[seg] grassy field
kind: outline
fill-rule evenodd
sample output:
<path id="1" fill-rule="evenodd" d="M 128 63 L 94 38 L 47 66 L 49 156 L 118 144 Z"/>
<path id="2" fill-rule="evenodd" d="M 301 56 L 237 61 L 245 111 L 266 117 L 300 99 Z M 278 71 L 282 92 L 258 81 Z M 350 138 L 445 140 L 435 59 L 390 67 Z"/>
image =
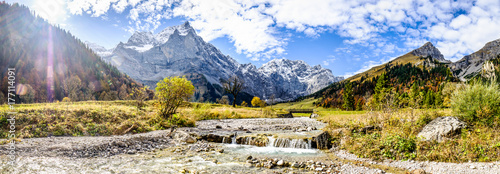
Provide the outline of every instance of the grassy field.
<path id="1" fill-rule="evenodd" d="M 284 103 L 263 108 L 242 107 L 238 106 L 234 108 L 228 105 L 201 103 L 188 103 L 178 109 L 177 114 L 173 116 L 172 122 L 158 117 L 152 101 L 148 101 L 143 109 L 137 109 L 135 101 L 93 101 L 71 102 L 20 104 L 14 105 L 18 113 L 16 116 L 16 136 L 22 138 L 42 137 L 51 136 L 87 136 L 110 135 L 120 135 L 130 133 L 138 133 L 166 129 L 170 127 L 174 124 L 181 126 L 195 126 L 195 122 L 199 120 L 215 119 L 260 118 L 270 118 L 274 117 L 278 114 L 286 113 L 287 109 L 298 108 L 307 109 L 314 108 L 317 113 L 324 116 L 319 119 L 329 122 L 328 118 L 338 118 L 339 121 L 343 117 L 329 117 L 332 115 L 346 115 L 355 114 L 362 115 L 365 111 L 342 111 L 335 109 L 316 108 L 313 104 L 314 100 L 310 99 L 295 103 Z M 6 138 L 9 125 L 7 119 L 8 105 L 0 105 L 0 138 Z M 295 113 L 294 117 L 308 117 L 310 114 Z"/>
<path id="2" fill-rule="evenodd" d="M 267 108 L 232 107 L 228 105 L 197 103 L 189 103 L 179 108 L 177 114 L 173 116 L 172 122 L 158 117 L 152 101 L 146 102 L 146 106 L 141 109 L 137 109 L 135 101 L 81 101 L 83 102 L 55 103 L 19 104 L 15 106 L 17 112 L 16 117 L 16 136 L 20 138 L 45 137 L 48 136 L 84 136 L 88 135 L 92 136 L 103 135 L 120 135 L 128 133 L 138 133 L 165 129 L 170 127 L 174 124 L 181 126 L 194 126 L 197 120 L 214 119 L 239 118 L 274 117 L 277 112 Z M 8 105 L 0 105 L 0 138 L 5 138 L 8 136 L 9 124 L 7 120 Z"/>
<path id="3" fill-rule="evenodd" d="M 321 116 L 320 119 L 326 122 L 331 119 L 335 118 L 337 120 L 344 119 L 342 116 L 346 116 L 345 119 L 349 119 L 353 116 L 362 116 L 368 111 L 346 111 L 335 108 L 329 108 L 317 107 L 313 104 L 318 101 L 320 100 L 314 99 L 314 98 L 311 98 L 296 102 L 280 103 L 272 106 L 273 109 L 278 110 L 286 111 L 288 109 L 314 109 L 315 113 L 319 114 Z M 295 113 L 292 115 L 297 116 L 308 116 L 311 114 L 303 114 Z"/>
<path id="4" fill-rule="evenodd" d="M 317 101 L 317 100 L 313 98 L 308 98 L 310 99 L 306 99 L 299 102 L 298 102 L 279 103 L 272 106 L 272 107 L 276 109 L 314 109 L 316 108 L 314 104 L 313 103 Z"/>

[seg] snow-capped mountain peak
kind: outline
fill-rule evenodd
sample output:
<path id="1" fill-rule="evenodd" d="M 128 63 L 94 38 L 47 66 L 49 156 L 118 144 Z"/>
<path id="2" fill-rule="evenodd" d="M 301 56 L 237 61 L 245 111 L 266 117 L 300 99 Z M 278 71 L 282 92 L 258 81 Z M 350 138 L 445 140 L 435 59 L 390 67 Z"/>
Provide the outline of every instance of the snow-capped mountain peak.
<path id="1" fill-rule="evenodd" d="M 143 45 L 152 44 L 156 44 L 156 41 L 154 36 L 152 32 L 148 31 L 140 32 L 136 31 L 129 39 L 127 43 L 127 45 L 141 46 Z"/>
<path id="2" fill-rule="evenodd" d="M 227 79 L 236 74 L 245 81 L 246 93 L 266 99 L 275 94 L 276 101 L 285 101 L 294 99 L 299 96 L 307 95 L 343 78 L 333 76 L 330 70 L 317 66 L 312 67 L 302 60 L 274 59 L 259 68 L 251 64 L 241 64 L 229 56 L 223 54 L 220 50 L 197 35 L 195 30 L 187 22 L 181 25 L 169 27 L 155 35 L 150 32 L 135 32 L 126 43 L 120 43 L 114 50 L 112 55 L 103 58 L 113 64 L 121 71 L 133 78 L 154 88 L 157 82 L 167 76 L 176 76 L 189 75 L 199 94 L 195 100 L 214 100 L 224 94 L 220 87 L 214 87 L 221 84 L 221 80 Z"/>
<path id="3" fill-rule="evenodd" d="M 171 35 L 177 30 L 181 36 L 186 36 L 189 32 L 196 33 L 189 23 L 190 22 L 185 22 L 185 23 L 181 25 L 168 27 L 157 34 L 155 35 L 155 39 L 157 40 L 159 44 L 163 44 L 167 42 L 170 36 Z"/>
<path id="4" fill-rule="evenodd" d="M 98 55 L 102 57 L 111 55 L 113 51 L 113 49 L 107 49 L 104 47 L 95 43 L 90 42 L 88 41 L 83 42 L 92 50 Z"/>

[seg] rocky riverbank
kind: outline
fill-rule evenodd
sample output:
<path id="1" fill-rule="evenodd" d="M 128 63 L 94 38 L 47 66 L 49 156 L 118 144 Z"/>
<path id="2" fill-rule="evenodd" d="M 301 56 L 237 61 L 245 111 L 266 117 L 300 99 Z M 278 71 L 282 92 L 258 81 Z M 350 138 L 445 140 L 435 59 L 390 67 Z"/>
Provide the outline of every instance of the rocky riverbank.
<path id="1" fill-rule="evenodd" d="M 197 122 L 198 126 L 193 128 L 178 128 L 172 133 L 167 130 L 131 135 L 100 137 L 53 137 L 24 139 L 16 145 L 17 161 L 15 166 L 8 166 L 6 152 L 7 145 L 0 145 L 0 173 L 141 173 L 385 173 L 389 167 L 401 172 L 460 173 L 500 173 L 500 163 L 464 163 L 460 164 L 436 162 L 392 161 L 388 160 L 380 162 L 359 158 L 345 151 L 332 148 L 328 151 L 321 151 L 314 148 L 323 146 L 320 142 L 328 139 L 328 133 L 320 130 L 325 124 L 309 118 L 295 118 L 293 119 L 246 119 L 224 120 L 209 120 Z M 313 149 L 312 142 L 317 142 Z"/>
<path id="2" fill-rule="evenodd" d="M 24 139 L 20 142 L 16 144 L 16 152 L 18 156 L 45 156 L 54 157 L 58 156 L 75 157 L 106 157 L 125 153 L 130 154 L 141 153 L 154 150 L 167 148 L 175 145 L 171 137 L 167 136 L 170 131 L 167 130 L 131 135 L 114 136 L 104 137 L 54 137 L 38 138 Z M 0 155 L 5 155 L 7 146 L 0 146 Z"/>

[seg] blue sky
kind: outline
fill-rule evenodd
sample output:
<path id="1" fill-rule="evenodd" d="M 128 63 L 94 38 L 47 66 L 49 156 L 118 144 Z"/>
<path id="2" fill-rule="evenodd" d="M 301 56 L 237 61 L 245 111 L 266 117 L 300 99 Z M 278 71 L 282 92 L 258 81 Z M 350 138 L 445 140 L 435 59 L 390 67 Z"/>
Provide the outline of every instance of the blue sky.
<path id="1" fill-rule="evenodd" d="M 274 58 L 283 58 L 306 61 L 310 65 L 320 65 L 332 70 L 333 74 L 339 76 L 349 76 L 390 60 L 422 45 L 428 41 L 432 42 L 443 54 L 448 59 L 454 61 L 481 48 L 485 43 L 500 38 L 500 1 L 496 0 L 463 1 L 397 0 L 382 0 L 378 1 L 366 0 L 258 0 L 254 1 L 232 0 L 209 1 L 205 0 L 56 0 L 50 1 L 40 0 L 7 0 L 27 5 L 39 15 L 69 31 L 83 41 L 90 41 L 110 49 L 120 42 L 126 42 L 134 31 L 150 31 L 157 33 L 167 27 L 189 21 L 201 37 L 213 44 L 225 54 L 229 55 L 241 63 L 252 63 L 258 66 Z"/>

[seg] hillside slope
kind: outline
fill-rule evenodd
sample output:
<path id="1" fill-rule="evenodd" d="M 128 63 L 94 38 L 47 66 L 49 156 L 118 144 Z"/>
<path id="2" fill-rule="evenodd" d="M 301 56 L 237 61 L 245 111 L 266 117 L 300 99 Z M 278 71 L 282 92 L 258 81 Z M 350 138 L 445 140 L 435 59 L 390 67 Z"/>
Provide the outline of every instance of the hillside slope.
<path id="1" fill-rule="evenodd" d="M 377 85 L 379 89 L 391 89 L 388 91 L 382 90 L 383 95 L 388 95 L 395 100 L 393 103 L 400 106 L 405 106 L 414 105 L 430 107 L 440 107 L 443 103 L 440 94 L 443 82 L 457 81 L 447 66 L 450 62 L 444 59 L 441 53 L 430 43 L 426 43 L 421 47 L 395 59 L 385 64 L 374 67 L 362 73 L 358 74 L 339 83 L 335 83 L 309 96 L 320 99 L 314 103 L 319 106 L 343 108 L 348 110 L 365 108 L 367 103 L 373 103 L 372 98 L 377 91 Z M 344 94 L 348 83 L 352 84 L 352 95 L 353 105 L 348 108 L 344 108 Z M 379 81 L 383 82 L 378 85 Z"/>
<path id="2" fill-rule="evenodd" d="M 438 49 L 434 47 L 432 43 L 428 42 L 421 47 L 411 51 L 388 62 L 384 64 L 373 67 L 366 71 L 347 78 L 347 80 L 352 81 L 356 81 L 360 80 L 362 76 L 366 76 L 370 78 L 380 75 L 385 72 L 384 67 L 388 66 L 392 66 L 398 64 L 405 64 L 410 63 L 415 65 L 428 66 L 433 67 L 437 64 L 446 64 L 451 63 L 449 60 L 445 60 L 444 57 Z"/>
<path id="3" fill-rule="evenodd" d="M 105 62 L 81 41 L 66 31 L 50 24 L 42 18 L 34 16 L 27 7 L 16 4 L 11 5 L 4 2 L 0 2 L 0 51 L 0 76 L 2 77 L 0 87 L 1 93 L 0 98 L 5 96 L 7 89 L 7 68 L 15 68 L 16 75 L 17 103 L 46 102 L 59 101 L 68 96 L 72 101 L 89 100 L 104 100 L 127 99 L 132 88 L 141 86 L 132 79 L 121 73 L 113 66 Z"/>

